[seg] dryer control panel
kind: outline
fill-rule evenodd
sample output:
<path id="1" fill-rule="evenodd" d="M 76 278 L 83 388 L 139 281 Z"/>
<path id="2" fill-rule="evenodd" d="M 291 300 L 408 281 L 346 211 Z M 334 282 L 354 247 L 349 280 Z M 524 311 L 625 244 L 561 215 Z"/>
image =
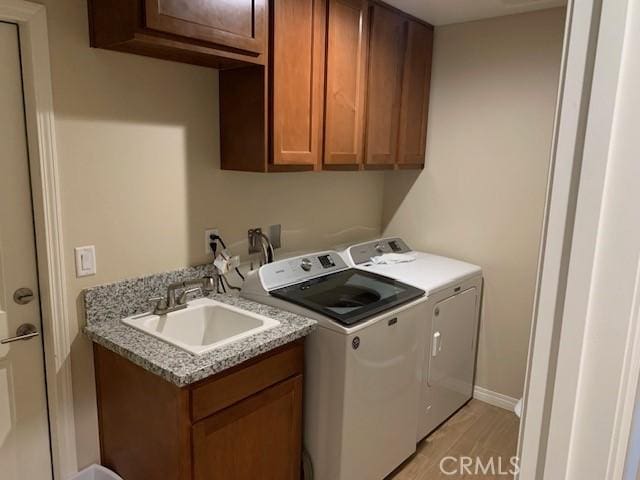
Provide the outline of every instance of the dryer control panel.
<path id="1" fill-rule="evenodd" d="M 326 251 L 278 261 L 262 266 L 259 271 L 260 279 L 264 288 L 268 291 L 272 290 L 304 281 L 348 268 L 340 254 L 334 251 Z"/>
<path id="2" fill-rule="evenodd" d="M 348 252 L 355 265 L 359 265 L 365 263 L 370 262 L 372 257 L 374 257 L 389 253 L 407 253 L 412 251 L 408 245 L 400 238 L 394 238 L 382 239 L 353 246 L 349 248 Z"/>

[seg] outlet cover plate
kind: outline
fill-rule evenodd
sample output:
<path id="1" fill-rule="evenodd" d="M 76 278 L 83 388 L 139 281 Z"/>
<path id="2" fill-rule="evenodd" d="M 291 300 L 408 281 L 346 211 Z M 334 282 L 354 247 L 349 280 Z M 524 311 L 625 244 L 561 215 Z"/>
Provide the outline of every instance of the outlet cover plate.
<path id="1" fill-rule="evenodd" d="M 205 254 L 209 255 L 213 255 L 213 252 L 210 245 L 211 241 L 210 239 L 210 235 L 219 235 L 219 230 L 217 229 L 206 229 L 205 232 Z"/>
<path id="2" fill-rule="evenodd" d="M 248 252 L 250 255 L 252 254 L 261 252 L 260 241 L 260 237 L 263 230 L 259 227 L 248 230 Z"/>
<path id="3" fill-rule="evenodd" d="M 269 226 L 269 231 L 268 236 L 273 248 L 277 249 L 281 248 L 281 228 L 282 230 L 281 224 L 277 224 Z"/>

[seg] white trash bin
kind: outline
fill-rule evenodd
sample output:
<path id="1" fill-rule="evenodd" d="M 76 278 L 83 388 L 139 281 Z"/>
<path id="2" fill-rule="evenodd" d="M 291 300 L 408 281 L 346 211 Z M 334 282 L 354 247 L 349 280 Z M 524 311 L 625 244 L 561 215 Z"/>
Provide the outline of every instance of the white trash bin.
<path id="1" fill-rule="evenodd" d="M 89 467 L 84 469 L 70 479 L 71 480 L 123 480 L 120 476 L 100 465 L 93 465 Z"/>

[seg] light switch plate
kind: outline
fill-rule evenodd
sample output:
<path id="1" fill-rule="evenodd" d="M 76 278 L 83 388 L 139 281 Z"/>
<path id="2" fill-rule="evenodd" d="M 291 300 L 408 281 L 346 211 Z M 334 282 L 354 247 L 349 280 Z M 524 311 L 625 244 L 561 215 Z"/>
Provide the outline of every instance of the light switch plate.
<path id="1" fill-rule="evenodd" d="M 75 255 L 76 277 L 83 277 L 97 274 L 96 273 L 96 261 L 95 246 L 84 246 L 75 248 Z"/>

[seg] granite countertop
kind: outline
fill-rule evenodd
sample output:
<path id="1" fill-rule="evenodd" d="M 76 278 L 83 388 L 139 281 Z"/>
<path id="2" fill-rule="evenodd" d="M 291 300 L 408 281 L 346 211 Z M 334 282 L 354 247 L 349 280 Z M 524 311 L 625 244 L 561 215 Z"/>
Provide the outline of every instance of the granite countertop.
<path id="1" fill-rule="evenodd" d="M 194 383 L 285 344 L 307 335 L 314 329 L 316 322 L 311 319 L 276 308 L 241 298 L 233 294 L 218 294 L 209 296 L 211 299 L 271 318 L 279 320 L 281 325 L 220 347 L 210 352 L 200 355 L 193 355 L 125 324 L 118 319 L 107 319 L 103 321 L 88 323 L 84 330 L 88 337 L 94 342 L 124 357 L 145 369 L 180 387 Z"/>

